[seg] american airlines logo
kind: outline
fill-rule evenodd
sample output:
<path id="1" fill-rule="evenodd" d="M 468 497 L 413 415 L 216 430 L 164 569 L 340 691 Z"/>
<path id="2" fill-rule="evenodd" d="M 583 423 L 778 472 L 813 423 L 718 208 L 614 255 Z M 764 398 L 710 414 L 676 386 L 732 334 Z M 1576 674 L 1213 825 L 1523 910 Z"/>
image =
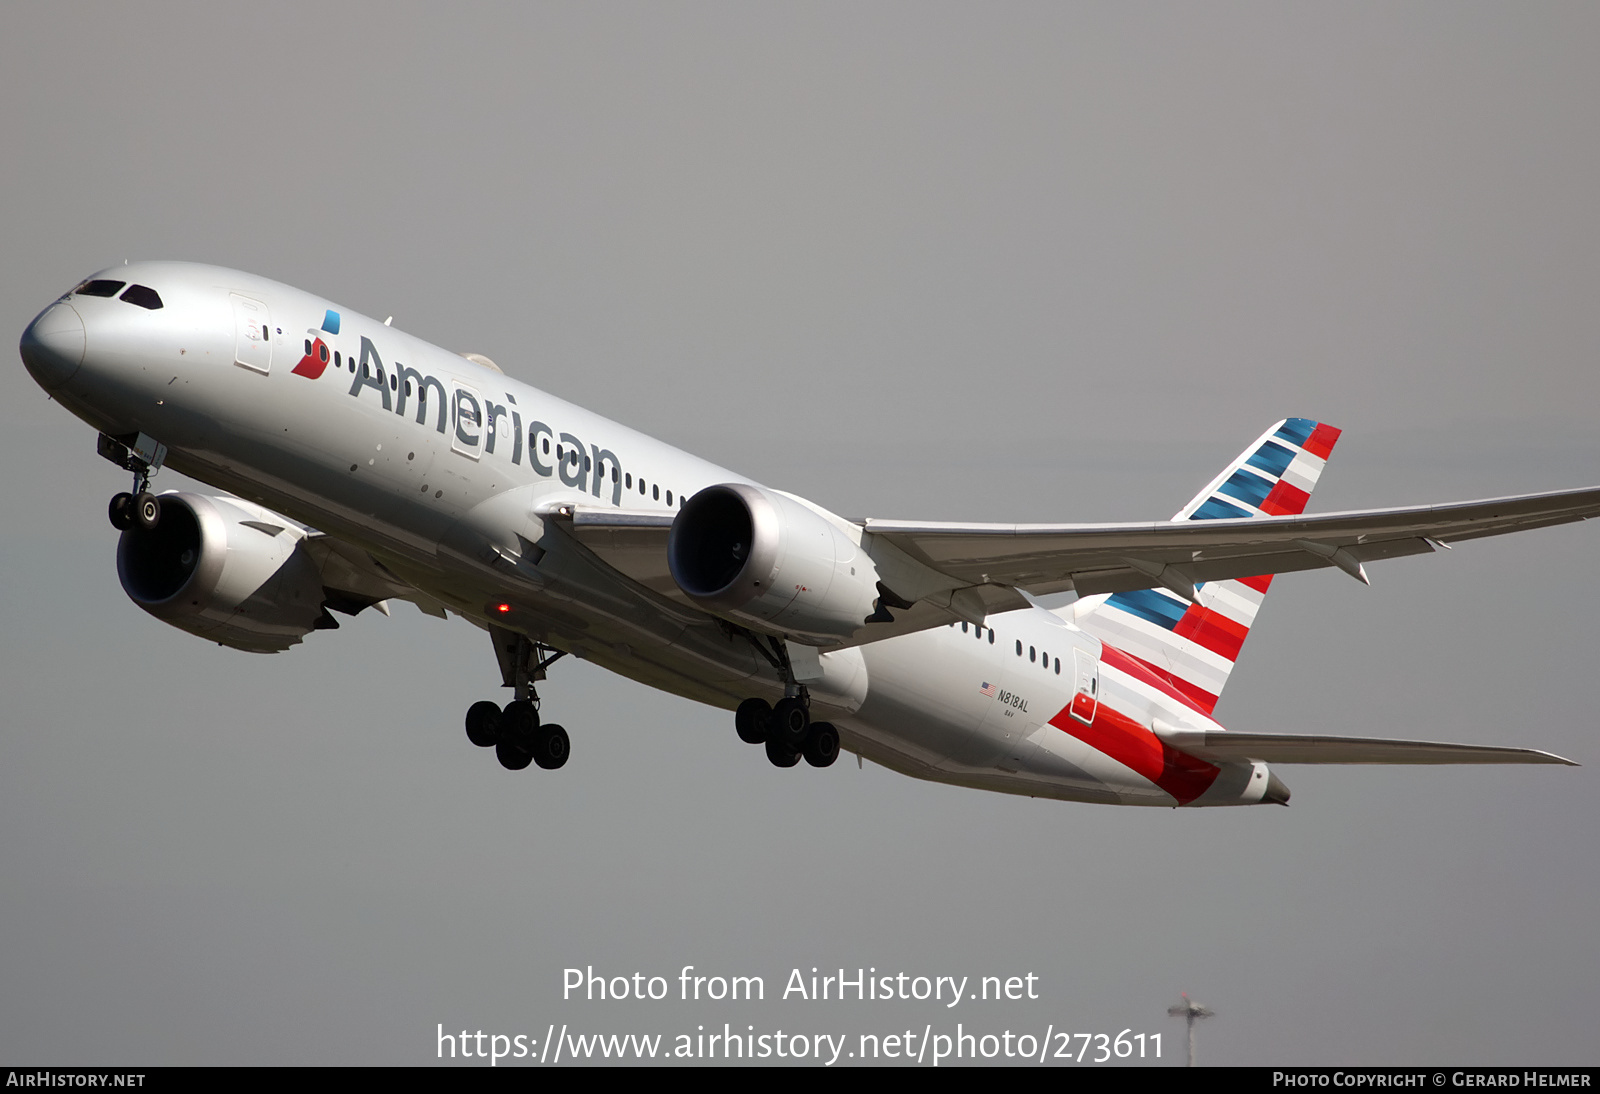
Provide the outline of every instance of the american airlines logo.
<path id="1" fill-rule="evenodd" d="M 312 379 L 320 378 L 329 363 L 330 353 L 327 344 L 318 336 L 314 341 L 309 341 L 306 354 L 292 370 L 293 374 L 305 376 Z"/>
<path id="2" fill-rule="evenodd" d="M 370 390 L 385 410 L 402 417 L 413 416 L 417 425 L 432 425 L 439 434 L 451 436 L 452 447 L 476 460 L 478 452 L 493 456 L 498 441 L 511 441 L 510 463 L 520 465 L 524 459 L 542 477 L 558 476 L 562 483 L 601 497 L 608 486 L 613 506 L 621 504 L 625 478 L 630 487 L 634 476 L 624 475 L 620 460 L 610 449 L 583 443 L 579 438 L 538 421 L 529 422 L 525 431 L 522 416 L 510 394 L 505 405 L 480 397 L 477 392 L 455 381 L 448 385 L 437 377 L 398 362 L 387 368 L 372 340 L 362 334 L 359 355 L 332 353 L 328 340 L 340 333 L 341 319 L 337 311 L 328 309 L 321 327 L 308 329 L 304 355 L 291 372 L 310 379 L 320 379 L 331 364 L 349 369 L 352 378 L 348 394 L 358 399 Z M 642 496 L 645 483 L 641 476 L 638 483 Z M 548 464 L 541 456 L 552 456 Z"/>
<path id="3" fill-rule="evenodd" d="M 321 337 L 321 332 L 326 332 L 331 335 L 336 335 L 340 332 L 341 318 L 337 311 L 328 308 L 320 331 L 314 329 L 307 332 L 313 337 L 307 340 L 305 357 L 292 369 L 293 374 L 305 376 L 312 379 L 319 379 L 329 363 L 331 354 L 328 345 Z"/>

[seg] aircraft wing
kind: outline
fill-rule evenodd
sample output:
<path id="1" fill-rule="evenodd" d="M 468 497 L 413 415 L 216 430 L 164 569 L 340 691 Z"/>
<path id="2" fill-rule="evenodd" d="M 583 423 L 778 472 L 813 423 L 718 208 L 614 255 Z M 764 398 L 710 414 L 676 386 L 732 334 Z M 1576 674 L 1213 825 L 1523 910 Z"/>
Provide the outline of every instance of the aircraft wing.
<path id="1" fill-rule="evenodd" d="M 575 539 L 606 563 L 640 584 L 698 612 L 702 610 L 684 595 L 673 580 L 668 567 L 667 542 L 675 513 L 656 510 L 634 510 L 581 506 L 562 506 L 549 515 L 568 524 L 568 529 Z"/>
<path id="2" fill-rule="evenodd" d="M 1291 516 L 1101 524 L 1016 524 L 921 522 L 871 518 L 857 522 L 870 555 L 872 539 L 885 542 L 918 567 L 931 594 L 911 592 L 912 608 L 895 611 L 893 621 L 867 625 L 842 647 L 867 642 L 1026 606 L 1027 597 L 1075 590 L 1081 596 L 1165 587 L 1192 599 L 1198 583 L 1335 566 L 1365 582 L 1364 562 L 1429 552 L 1455 542 L 1600 517 L 1600 486 L 1583 489 L 1436 505 Z M 620 572 L 683 605 L 694 606 L 676 587 L 667 565 L 667 544 L 674 513 L 567 505 L 553 513 L 578 541 Z"/>
<path id="3" fill-rule="evenodd" d="M 965 524 L 867 519 L 863 527 L 933 568 L 969 584 L 992 583 L 1011 585 L 1035 595 L 1072 590 L 1084 595 L 1196 583 L 1335 566 L 1358 575 L 1364 562 L 1433 551 L 1436 545 L 1600 517 L 1600 488 L 1593 488 L 1438 505 L 1297 516 L 1107 524 Z"/>
<path id="4" fill-rule="evenodd" d="M 1574 761 L 1546 752 L 1525 748 L 1353 737 L 1222 732 L 1199 732 L 1164 734 L 1157 734 L 1181 750 L 1206 759 L 1225 761 L 1259 761 L 1278 764 L 1554 764 L 1581 766 Z"/>

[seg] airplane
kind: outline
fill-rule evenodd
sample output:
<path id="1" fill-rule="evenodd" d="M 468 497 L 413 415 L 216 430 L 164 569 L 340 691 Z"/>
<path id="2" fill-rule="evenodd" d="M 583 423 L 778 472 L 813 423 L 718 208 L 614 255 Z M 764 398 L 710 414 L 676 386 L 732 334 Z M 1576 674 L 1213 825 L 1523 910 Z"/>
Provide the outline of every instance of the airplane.
<path id="1" fill-rule="evenodd" d="M 19 351 L 30 374 L 53 399 L 97 430 L 98 453 L 133 475 L 132 489 L 110 499 L 120 583 L 134 603 L 161 621 L 239 651 L 281 652 L 348 616 L 403 600 L 436 617 L 460 616 L 487 631 L 510 702 L 478 701 L 465 714 L 466 735 L 510 769 L 563 767 L 572 747 L 566 728 L 543 719 L 537 686 L 561 657 L 582 658 L 650 686 L 733 712 L 735 733 L 779 767 L 832 765 L 842 749 L 914 777 L 1000 792 L 1091 803 L 1183 807 L 1289 803 L 1277 765 L 1305 764 L 1575 763 L 1533 748 L 1224 730 L 1212 713 L 1275 574 L 1332 566 L 1366 583 L 1366 564 L 1472 539 L 1600 516 L 1600 487 L 1442 505 L 1307 515 L 1304 509 L 1341 431 L 1327 423 L 1289 417 L 1269 427 L 1168 522 L 1005 524 L 852 519 L 719 467 L 509 377 L 485 356 L 445 351 L 331 301 L 249 273 L 184 262 L 138 262 L 97 272 L 44 309 L 22 334 Z M 151 478 L 166 465 L 221 492 L 151 491 Z M 1049 609 L 1038 598 L 1070 591 L 1077 600 Z"/>

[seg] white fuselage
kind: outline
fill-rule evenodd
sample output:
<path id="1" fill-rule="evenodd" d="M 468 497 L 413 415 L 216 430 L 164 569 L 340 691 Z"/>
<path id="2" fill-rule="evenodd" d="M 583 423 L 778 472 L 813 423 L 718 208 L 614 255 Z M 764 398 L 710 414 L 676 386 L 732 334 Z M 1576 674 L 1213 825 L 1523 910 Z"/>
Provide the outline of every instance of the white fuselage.
<path id="1" fill-rule="evenodd" d="M 319 297 L 245 273 L 184 263 L 141 263 L 103 274 L 155 287 L 163 306 L 151 311 L 114 298 L 63 297 L 83 328 L 81 364 L 35 375 L 61 403 L 108 435 L 142 432 L 168 446 L 168 465 L 364 549 L 404 581 L 481 626 L 493 622 L 653 686 L 727 709 L 752 696 L 777 698 L 784 685 L 748 642 L 607 567 L 545 517 L 564 504 L 672 512 L 703 487 L 748 479 Z M 1212 720 L 1130 672 L 1062 614 L 1035 607 L 991 617 L 983 629 L 955 624 L 821 655 L 826 673 L 811 689 L 849 749 L 915 776 L 1016 793 L 1123 804 L 1251 804 L 1263 796 L 1262 764 L 1215 767 L 1172 754 L 1151 731 L 1158 717 L 1179 728 L 1217 730 Z M 1091 673 L 1099 710 L 1068 722 L 1079 674 Z M 507 568 L 503 559 L 536 544 L 537 565 Z M 1201 773 L 1153 778 L 1176 760 Z M 69 329 L 73 318 L 62 311 L 51 329 Z M 1097 744 L 1116 739 L 1115 758 Z"/>

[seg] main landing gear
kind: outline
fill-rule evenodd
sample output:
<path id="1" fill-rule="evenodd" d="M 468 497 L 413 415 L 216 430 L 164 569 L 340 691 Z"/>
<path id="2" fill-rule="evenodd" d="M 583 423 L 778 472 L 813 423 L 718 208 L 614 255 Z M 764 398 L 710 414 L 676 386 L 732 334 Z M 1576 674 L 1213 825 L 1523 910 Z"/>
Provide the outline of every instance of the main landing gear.
<path id="1" fill-rule="evenodd" d="M 151 477 L 160 469 L 166 454 L 166 448 L 143 434 L 115 438 L 102 434 L 98 437 L 97 448 L 100 455 L 128 471 L 134 472 L 133 492 L 119 492 L 111 498 L 108 508 L 109 523 L 120 532 L 132 529 L 147 531 L 154 529 L 160 521 L 161 503 L 148 489 Z"/>
<path id="2" fill-rule="evenodd" d="M 558 769 L 566 762 L 570 749 L 569 737 L 563 727 L 557 724 L 541 724 L 534 700 L 513 700 L 503 708 L 491 701 L 480 701 L 470 706 L 465 719 L 467 736 L 472 743 L 481 747 L 493 747 L 500 764 L 510 770 L 521 770 L 533 763 L 544 769 Z"/>
<path id="3" fill-rule="evenodd" d="M 741 740 L 750 744 L 764 744 L 769 762 L 780 768 L 794 767 L 802 756 L 812 767 L 827 767 L 834 763 L 840 751 L 840 735 L 832 723 L 811 721 L 809 696 L 806 687 L 797 680 L 784 641 L 743 631 L 757 652 L 770 663 L 785 686 L 785 696 L 772 706 L 760 698 L 748 698 L 738 706 L 735 716 L 736 730 Z"/>
<path id="4" fill-rule="evenodd" d="M 735 724 L 740 740 L 750 744 L 764 744 L 769 761 L 779 768 L 794 767 L 802 757 L 813 767 L 828 767 L 837 759 L 840 751 L 840 734 L 830 722 L 811 722 L 806 697 L 802 694 L 784 698 L 774 706 L 759 698 L 746 699 L 735 711 Z"/>
<path id="5" fill-rule="evenodd" d="M 544 769 L 558 769 L 566 763 L 570 750 L 569 736 L 561 725 L 540 723 L 538 696 L 532 682 L 544 679 L 547 667 L 565 654 L 498 627 L 490 627 L 506 685 L 515 688 L 515 698 L 503 707 L 490 700 L 473 703 L 466 714 L 465 727 L 469 741 L 480 747 L 494 747 L 499 764 L 510 770 L 522 770 L 533 764 Z"/>

